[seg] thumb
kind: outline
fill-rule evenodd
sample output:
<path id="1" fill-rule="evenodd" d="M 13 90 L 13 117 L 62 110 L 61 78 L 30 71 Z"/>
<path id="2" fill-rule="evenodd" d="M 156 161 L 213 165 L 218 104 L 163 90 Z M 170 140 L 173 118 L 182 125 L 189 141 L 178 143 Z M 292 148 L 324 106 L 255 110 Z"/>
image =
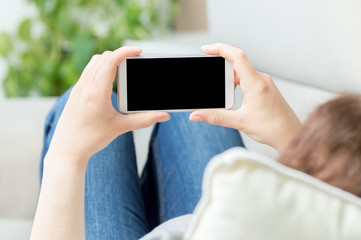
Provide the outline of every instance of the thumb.
<path id="1" fill-rule="evenodd" d="M 125 132 L 149 127 L 156 123 L 168 121 L 170 119 L 170 115 L 168 113 L 164 112 L 146 112 L 144 113 L 139 113 L 131 114 L 124 116 L 123 114 L 120 118 L 120 122 L 121 120 L 120 126 L 122 126 L 122 131 Z"/>
<path id="2" fill-rule="evenodd" d="M 222 109 L 218 109 L 220 110 L 200 110 L 192 112 L 189 118 L 192 121 L 203 121 L 214 125 L 218 125 L 226 127 L 228 127 L 236 129 L 240 129 L 241 120 L 239 111 L 234 111 Z"/>

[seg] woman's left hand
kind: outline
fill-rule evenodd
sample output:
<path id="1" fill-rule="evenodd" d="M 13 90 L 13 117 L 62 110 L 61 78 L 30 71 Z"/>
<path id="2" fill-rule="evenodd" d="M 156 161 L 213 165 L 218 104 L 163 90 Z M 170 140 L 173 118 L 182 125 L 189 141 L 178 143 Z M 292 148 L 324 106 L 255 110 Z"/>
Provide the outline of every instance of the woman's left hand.
<path id="1" fill-rule="evenodd" d="M 165 112 L 156 112 L 140 113 L 128 115 L 123 115 L 117 112 L 113 107 L 111 101 L 111 95 L 117 67 L 125 58 L 141 54 L 142 49 L 135 47 L 122 47 L 112 52 L 108 50 L 101 55 L 94 55 L 84 70 L 80 78 L 74 87 L 57 125 L 48 153 L 52 156 L 61 156 L 62 159 L 70 159 L 75 163 L 86 163 L 91 156 L 97 152 L 105 148 L 110 142 L 123 133 L 137 129 L 148 127 L 158 122 L 168 121 L 170 118 L 169 114 Z"/>

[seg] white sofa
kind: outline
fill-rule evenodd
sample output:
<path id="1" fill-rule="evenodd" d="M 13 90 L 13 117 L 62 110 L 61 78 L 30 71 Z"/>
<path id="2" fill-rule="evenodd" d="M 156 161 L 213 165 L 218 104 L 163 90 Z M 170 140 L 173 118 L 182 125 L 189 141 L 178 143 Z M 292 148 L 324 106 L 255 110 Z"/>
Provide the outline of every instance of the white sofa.
<path id="1" fill-rule="evenodd" d="M 198 52 L 202 44 L 218 41 L 229 43 L 243 49 L 247 54 L 256 68 L 271 75 L 284 96 L 301 120 L 305 119 L 312 109 L 343 91 L 361 92 L 361 43 L 361 16 L 359 12 L 361 5 L 360 1 L 323 0 L 319 1 L 306 0 L 299 2 L 280 0 L 269 1 L 263 0 L 207 0 L 207 7 L 209 31 L 179 34 L 162 39 L 138 42 L 131 41 L 127 43 L 144 47 L 144 53 L 189 53 Z M 0 101 L 0 154 L 0 239 L 26 239 L 29 233 L 35 208 L 38 191 L 38 164 L 41 148 L 43 119 L 55 100 L 54 98 L 21 99 Z M 146 155 L 147 145 L 151 128 L 136 132 L 136 147 L 141 169 Z M 255 142 L 244 136 L 246 146 L 252 150 L 276 158 L 277 154 L 273 149 Z M 241 101 L 241 93 L 238 88 L 237 107 Z"/>

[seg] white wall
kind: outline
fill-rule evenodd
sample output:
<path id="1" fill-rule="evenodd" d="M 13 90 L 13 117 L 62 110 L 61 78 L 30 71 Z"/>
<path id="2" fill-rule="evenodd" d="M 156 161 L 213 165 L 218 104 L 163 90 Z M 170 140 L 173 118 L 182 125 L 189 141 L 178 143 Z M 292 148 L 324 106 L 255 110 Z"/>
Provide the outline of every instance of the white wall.
<path id="1" fill-rule="evenodd" d="M 29 3 L 25 0 L 14 0 L 8 1 L 4 0 L 0 0 L 0 32 L 6 31 L 7 32 L 13 32 L 17 30 L 17 27 L 22 19 L 27 16 L 29 16 L 35 13 L 35 8 L 29 5 Z M 2 86 L 2 82 L 6 73 L 6 66 L 4 61 L 1 57 L 0 60 L 0 102 L 2 98 L 3 100 L 4 95 Z"/>

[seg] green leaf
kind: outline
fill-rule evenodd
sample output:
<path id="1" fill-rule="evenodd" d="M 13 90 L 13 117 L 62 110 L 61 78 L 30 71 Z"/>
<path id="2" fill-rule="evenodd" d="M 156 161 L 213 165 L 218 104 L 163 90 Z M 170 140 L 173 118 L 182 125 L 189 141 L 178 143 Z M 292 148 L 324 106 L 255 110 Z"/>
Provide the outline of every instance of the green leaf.
<path id="1" fill-rule="evenodd" d="M 85 32 L 79 32 L 75 37 L 73 42 L 73 46 L 71 54 L 72 63 L 74 64 L 74 68 L 77 73 L 80 74 L 90 59 L 94 52 L 95 47 L 94 42 L 91 35 L 89 33 Z"/>
<path id="2" fill-rule="evenodd" d="M 18 30 L 18 35 L 21 40 L 26 41 L 30 40 L 31 36 L 31 21 L 30 19 L 26 19 L 21 22 L 21 23 Z"/>
<path id="3" fill-rule="evenodd" d="M 63 36 L 68 37 L 66 38 L 72 37 L 73 31 L 72 31 L 76 26 L 76 24 L 70 20 L 68 9 L 60 9 L 58 12 L 57 16 L 54 19 L 54 27 L 59 30 L 62 35 Z"/>
<path id="4" fill-rule="evenodd" d="M 11 75 L 9 75 L 4 79 L 3 84 L 3 85 L 6 95 L 6 97 L 15 97 L 19 96 L 18 85 L 18 83 L 17 78 Z"/>
<path id="5" fill-rule="evenodd" d="M 176 13 L 172 4 L 175 0 L 74 0 L 70 1 L 62 0 L 28 0 L 31 4 L 35 5 L 38 12 L 37 16 L 26 19 L 22 21 L 15 33 L 0 33 L 0 55 L 4 57 L 8 70 L 3 82 L 3 87 L 7 97 L 27 96 L 35 92 L 43 96 L 55 96 L 62 93 L 76 82 L 84 68 L 94 53 L 101 53 L 106 50 L 113 50 L 121 46 L 125 38 L 132 38 L 143 39 L 152 36 L 153 31 L 162 32 L 167 30 L 174 18 L 169 18 Z M 106 33 L 98 35 L 96 29 L 104 24 Z M 162 14 L 165 7 L 169 8 L 169 14 Z M 161 12 L 159 7 L 163 7 Z"/>
<path id="6" fill-rule="evenodd" d="M 11 50 L 12 46 L 11 41 L 9 35 L 5 33 L 1 33 L 0 36 L 0 55 L 3 55 L 1 56 L 6 57 L 10 50 Z"/>
<path id="7" fill-rule="evenodd" d="M 33 2 L 38 6 L 36 7 L 43 8 L 46 1 L 47 0 L 29 0 Z"/>
<path id="8" fill-rule="evenodd" d="M 130 2 L 127 7 L 126 17 L 126 21 L 127 21 L 129 25 L 136 25 L 140 23 L 140 19 L 139 19 L 141 12 L 142 14 L 142 9 L 139 4 L 135 1 L 130 1 Z"/>
<path id="9" fill-rule="evenodd" d="M 138 39 L 146 39 L 150 37 L 150 35 L 144 28 L 140 26 L 136 26 L 133 30 L 135 38 Z"/>

